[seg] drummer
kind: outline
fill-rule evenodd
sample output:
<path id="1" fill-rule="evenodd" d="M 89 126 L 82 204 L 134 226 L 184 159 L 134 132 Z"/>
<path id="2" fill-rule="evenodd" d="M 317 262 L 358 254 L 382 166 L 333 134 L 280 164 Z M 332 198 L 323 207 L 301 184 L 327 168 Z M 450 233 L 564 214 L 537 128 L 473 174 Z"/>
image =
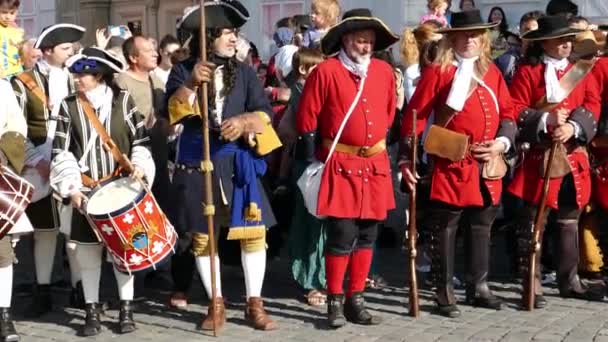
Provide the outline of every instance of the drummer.
<path id="1" fill-rule="evenodd" d="M 25 158 L 25 145 L 27 133 L 27 125 L 25 119 L 20 113 L 19 105 L 8 81 L 0 79 L 0 163 L 19 173 L 21 172 Z M 0 342 L 9 341 L 18 341 L 19 337 L 12 321 L 10 312 L 13 280 L 13 270 L 14 256 L 13 249 L 17 234 L 31 232 L 33 228 L 27 216 L 23 213 L 5 237 L 0 238 Z M 0 236 L 4 233 L 0 230 Z"/>
<path id="2" fill-rule="evenodd" d="M 87 198 L 85 194 L 100 183 L 118 174 L 118 163 L 112 158 L 112 153 L 104 148 L 98 133 L 87 118 L 86 108 L 92 108 L 107 132 L 113 139 L 121 153 L 129 156 L 134 166 L 132 177 L 153 180 L 155 168 L 149 149 L 149 138 L 145 132 L 143 117 L 134 105 L 128 92 L 120 89 L 113 82 L 113 74 L 124 71 L 124 65 L 120 60 L 108 52 L 95 48 L 85 48 L 82 53 L 69 59 L 67 63 L 70 71 L 74 74 L 77 93 L 66 97 L 61 106 L 53 148 L 51 168 L 51 187 L 63 198 L 71 200 L 72 206 L 82 212 L 85 208 Z M 72 220 L 71 238 L 77 245 L 75 255 L 81 269 L 83 289 L 84 289 L 86 318 L 81 334 L 85 336 L 93 336 L 100 333 L 99 298 L 99 287 L 101 271 L 103 246 L 84 216 L 75 209 Z M 127 333 L 136 330 L 132 309 L 133 291 L 133 276 L 121 273 L 114 268 L 120 298 L 119 333 Z"/>

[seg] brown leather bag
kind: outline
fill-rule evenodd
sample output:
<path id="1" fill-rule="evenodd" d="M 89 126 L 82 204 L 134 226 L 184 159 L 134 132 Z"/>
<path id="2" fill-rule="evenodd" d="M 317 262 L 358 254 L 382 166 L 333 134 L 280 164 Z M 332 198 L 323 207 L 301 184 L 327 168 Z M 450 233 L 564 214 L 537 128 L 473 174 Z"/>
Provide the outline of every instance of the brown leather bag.
<path id="1" fill-rule="evenodd" d="M 559 144 L 555 154 L 552 166 L 549 174 L 550 178 L 561 178 L 567 175 L 572 172 L 570 162 L 568 159 L 568 150 L 563 144 Z M 540 174 L 544 175 L 548 162 L 549 154 L 550 150 L 545 150 L 543 162 L 540 166 Z"/>
<path id="2" fill-rule="evenodd" d="M 502 154 L 493 158 L 483 164 L 482 169 L 482 178 L 489 180 L 498 180 L 503 178 L 507 174 L 508 170 L 508 166 Z"/>
<path id="3" fill-rule="evenodd" d="M 428 133 L 424 142 L 424 150 L 429 154 L 450 160 L 450 161 L 455 162 L 460 161 L 464 159 L 469 148 L 469 136 L 445 128 L 438 125 L 432 125 L 429 129 Z"/>

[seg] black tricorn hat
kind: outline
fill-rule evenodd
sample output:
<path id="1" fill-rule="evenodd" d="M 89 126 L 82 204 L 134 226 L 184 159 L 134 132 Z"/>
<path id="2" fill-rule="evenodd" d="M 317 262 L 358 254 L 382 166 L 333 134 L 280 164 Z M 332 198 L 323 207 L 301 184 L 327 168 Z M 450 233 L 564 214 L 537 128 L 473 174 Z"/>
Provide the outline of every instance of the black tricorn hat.
<path id="1" fill-rule="evenodd" d="M 238 0 L 207 0 L 204 2 L 205 10 L 206 28 L 240 28 L 249 20 L 250 16 L 246 8 Z M 200 29 L 200 4 L 189 9 L 178 23 L 176 28 L 192 32 Z"/>
<path id="2" fill-rule="evenodd" d="M 121 60 L 108 51 L 93 47 L 84 48 L 81 53 L 71 57 L 66 61 L 66 65 L 71 73 L 80 74 L 86 73 L 87 74 L 108 74 L 124 72 L 125 70 L 125 66 Z"/>
<path id="3" fill-rule="evenodd" d="M 538 19 L 538 29 L 536 30 L 528 31 L 520 37 L 525 40 L 545 40 L 573 36 L 585 31 L 580 29 L 576 29 L 569 27 L 568 21 L 566 17 L 559 15 L 555 16 L 545 16 Z"/>
<path id="4" fill-rule="evenodd" d="M 48 48 L 52 48 L 60 44 L 77 42 L 81 39 L 86 31 L 85 28 L 77 25 L 66 23 L 61 23 L 53 25 L 44 28 L 35 43 L 34 48 L 39 49 Z"/>
<path id="5" fill-rule="evenodd" d="M 551 0 L 546 7 L 546 11 L 547 15 L 557 15 L 570 14 L 574 16 L 578 15 L 578 5 L 569 0 Z"/>
<path id="6" fill-rule="evenodd" d="M 322 52 L 326 55 L 334 55 L 340 51 L 342 42 L 342 36 L 351 32 L 365 30 L 374 30 L 376 34 L 376 38 L 374 51 L 380 51 L 386 49 L 399 40 L 399 36 L 395 34 L 388 28 L 384 22 L 377 18 L 372 16 L 372 12 L 368 9 L 364 8 L 350 10 L 344 13 L 342 20 L 337 25 L 333 26 L 321 40 L 321 46 Z"/>
<path id="7" fill-rule="evenodd" d="M 472 10 L 452 13 L 451 20 L 451 27 L 440 29 L 435 32 L 440 33 L 445 33 L 459 31 L 481 30 L 485 29 L 489 29 L 498 26 L 501 22 L 495 22 L 487 23 L 482 20 L 481 14 L 478 9 Z"/>

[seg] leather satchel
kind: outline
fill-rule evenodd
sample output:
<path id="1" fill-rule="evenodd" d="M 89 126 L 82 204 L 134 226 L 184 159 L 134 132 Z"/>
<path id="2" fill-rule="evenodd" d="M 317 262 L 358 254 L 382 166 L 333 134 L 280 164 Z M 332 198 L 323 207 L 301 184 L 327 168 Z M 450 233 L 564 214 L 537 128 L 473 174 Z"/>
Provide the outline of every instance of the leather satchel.
<path id="1" fill-rule="evenodd" d="M 437 125 L 432 125 L 429 129 L 428 133 L 424 142 L 424 150 L 429 154 L 450 160 L 450 161 L 455 162 L 460 161 L 464 159 L 469 148 L 469 136 L 445 128 Z"/>
<path id="2" fill-rule="evenodd" d="M 506 175 L 508 171 L 508 167 L 506 162 L 502 154 L 493 158 L 488 161 L 483 163 L 482 170 L 482 178 L 489 180 L 497 180 L 501 179 Z"/>
<path id="3" fill-rule="evenodd" d="M 550 178 L 560 178 L 564 177 L 572 172 L 570 162 L 568 159 L 568 152 L 566 148 L 563 144 L 560 144 L 556 150 L 552 166 L 549 174 Z M 540 174 L 544 176 L 548 162 L 550 150 L 546 150 L 544 153 L 543 163 L 540 166 Z"/>

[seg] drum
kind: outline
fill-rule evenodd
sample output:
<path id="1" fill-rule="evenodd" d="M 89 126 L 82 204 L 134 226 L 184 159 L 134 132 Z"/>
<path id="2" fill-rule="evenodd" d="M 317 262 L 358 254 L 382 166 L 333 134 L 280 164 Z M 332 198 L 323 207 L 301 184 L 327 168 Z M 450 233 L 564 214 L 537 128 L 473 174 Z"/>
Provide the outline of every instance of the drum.
<path id="1" fill-rule="evenodd" d="M 116 267 L 119 271 L 130 274 L 154 268 L 172 254 L 177 240 L 177 234 L 165 215 L 160 208 L 151 192 L 140 182 L 126 177 L 116 177 L 105 182 L 91 193 L 86 208 L 86 215 L 93 228 L 104 243 L 113 260 Z"/>
<path id="2" fill-rule="evenodd" d="M 0 166 L 0 239 L 10 232 L 11 230 L 24 213 L 31 200 L 34 188 L 31 184 L 24 179 L 18 176 L 6 166 Z"/>

